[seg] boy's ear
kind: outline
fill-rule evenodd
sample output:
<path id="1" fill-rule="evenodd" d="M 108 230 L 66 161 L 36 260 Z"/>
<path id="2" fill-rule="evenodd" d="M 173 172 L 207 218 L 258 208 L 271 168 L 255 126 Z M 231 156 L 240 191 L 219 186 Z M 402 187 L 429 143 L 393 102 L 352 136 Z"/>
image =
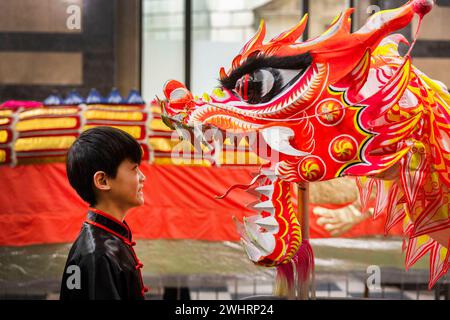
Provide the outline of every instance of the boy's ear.
<path id="1" fill-rule="evenodd" d="M 109 181 L 108 177 L 106 173 L 102 171 L 97 171 L 94 175 L 93 179 L 95 187 L 100 190 L 102 191 L 106 191 L 111 189 L 111 186 L 109 185 Z"/>

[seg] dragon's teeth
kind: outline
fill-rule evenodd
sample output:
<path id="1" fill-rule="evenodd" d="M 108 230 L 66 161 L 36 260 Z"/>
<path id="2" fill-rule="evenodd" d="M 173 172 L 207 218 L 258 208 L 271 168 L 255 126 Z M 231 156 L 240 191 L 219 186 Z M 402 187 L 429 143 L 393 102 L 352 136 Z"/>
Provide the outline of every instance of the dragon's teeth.
<path id="1" fill-rule="evenodd" d="M 271 197 L 274 188 L 273 185 L 266 185 L 262 186 L 255 188 L 255 192 L 256 191 L 260 193 L 269 197 Z"/>
<path id="2" fill-rule="evenodd" d="M 273 205 L 272 201 L 268 200 L 266 201 L 257 203 L 257 204 L 253 206 L 256 209 L 269 209 L 274 208 Z"/>
<path id="3" fill-rule="evenodd" d="M 251 241 L 253 245 L 255 245 L 258 249 L 262 249 L 262 253 L 266 254 L 271 252 L 274 248 L 274 242 L 273 235 L 266 233 L 262 233 L 259 229 L 260 227 L 249 219 L 243 218 L 245 232 L 248 237 Z"/>
<path id="4" fill-rule="evenodd" d="M 293 101 L 293 96 L 291 96 L 288 100 L 287 105 L 290 105 Z"/>
<path id="5" fill-rule="evenodd" d="M 267 217 L 258 219 L 254 221 L 255 223 L 256 224 L 262 227 L 277 227 L 278 225 L 278 224 L 275 218 L 271 216 L 269 216 Z"/>
<path id="6" fill-rule="evenodd" d="M 261 171 L 261 175 L 262 174 L 272 180 L 272 179 L 276 178 L 276 174 L 274 170 L 264 169 L 262 169 Z"/>
<path id="7" fill-rule="evenodd" d="M 249 241 L 244 239 L 245 238 L 241 238 L 241 243 L 244 248 L 245 251 L 250 260 L 254 262 L 258 262 L 262 257 L 261 251 Z"/>

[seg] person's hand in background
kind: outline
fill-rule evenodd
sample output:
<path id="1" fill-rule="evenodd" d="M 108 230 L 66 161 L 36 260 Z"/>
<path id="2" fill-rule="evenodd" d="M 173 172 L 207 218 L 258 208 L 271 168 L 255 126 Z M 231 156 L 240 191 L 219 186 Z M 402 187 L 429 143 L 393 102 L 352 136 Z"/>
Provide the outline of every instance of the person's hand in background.
<path id="1" fill-rule="evenodd" d="M 363 213 L 353 204 L 348 205 L 348 206 L 337 209 L 330 209 L 318 206 L 313 209 L 313 214 L 318 216 L 317 223 L 318 225 L 322 226 L 325 230 L 329 232 L 331 236 L 336 237 L 340 236 L 348 231 L 357 224 L 372 216 L 373 210 L 372 208 L 365 213 Z"/>

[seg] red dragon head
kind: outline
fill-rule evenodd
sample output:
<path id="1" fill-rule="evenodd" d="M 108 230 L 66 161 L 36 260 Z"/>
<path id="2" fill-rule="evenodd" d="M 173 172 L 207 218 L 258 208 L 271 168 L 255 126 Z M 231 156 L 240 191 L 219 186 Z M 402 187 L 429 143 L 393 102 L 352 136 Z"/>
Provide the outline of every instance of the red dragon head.
<path id="1" fill-rule="evenodd" d="M 254 262 L 264 265 L 275 265 L 287 263 L 294 258 L 301 243 L 299 224 L 286 197 L 289 182 L 311 182 L 345 176 L 369 177 L 359 181 L 368 188 L 377 185 L 377 206 L 374 214 L 387 213 L 390 226 L 404 219 L 405 233 L 410 239 L 410 251 L 424 253 L 414 240 L 427 234 L 433 234 L 436 248 L 448 248 L 450 232 L 449 208 L 450 124 L 450 97 L 444 85 L 429 78 L 411 65 L 409 54 L 403 58 L 398 53 L 399 42 L 408 42 L 400 35 L 391 33 L 407 26 L 416 14 L 421 19 L 433 6 L 432 0 L 412 0 L 400 8 L 378 12 L 372 16 L 362 28 L 355 32 L 350 31 L 351 8 L 340 14 L 322 35 L 304 42 L 298 42 L 306 26 L 307 15 L 293 28 L 264 43 L 265 26 L 262 22 L 256 35 L 245 44 L 228 71 L 220 69 L 220 86 L 197 100 L 182 83 L 174 80 L 168 81 L 163 90 L 168 101 L 163 102 L 165 120 L 169 125 L 192 127 L 215 127 L 225 131 L 241 134 L 256 133 L 257 139 L 250 144 L 259 155 L 270 160 L 269 166 L 261 174 L 267 179 L 256 189 L 261 195 L 262 202 L 254 207 L 260 212 L 255 219 L 244 220 L 242 240 L 249 256 Z M 436 272 L 442 274 L 448 267 L 448 254 L 440 254 L 442 262 Z M 258 144 L 261 140 L 269 151 L 263 154 Z M 417 256 L 412 253 L 408 265 L 417 260 Z"/>
<path id="2" fill-rule="evenodd" d="M 364 27 L 354 33 L 350 33 L 350 16 L 354 9 L 348 9 L 339 15 L 321 36 L 304 42 L 297 42 L 306 27 L 307 15 L 294 27 L 265 43 L 265 23 L 261 22 L 259 29 L 252 39 L 245 44 L 241 51 L 234 59 L 228 73 L 221 67 L 220 74 L 221 87 L 215 89 L 210 96 L 195 100 L 192 94 L 179 82 L 172 80 L 167 82 L 163 90 L 169 102 L 166 111 L 169 116 L 182 115 L 182 122 L 189 125 L 209 123 L 224 129 L 249 129 L 270 123 L 272 119 L 284 119 L 305 111 L 315 102 L 326 87 L 337 83 L 353 71 L 368 50 L 373 51 L 388 34 L 409 24 L 415 13 L 422 15 L 427 11 L 418 5 L 430 1 L 412 1 L 398 9 L 379 12 L 372 16 Z M 228 121 L 221 119 L 226 115 L 230 115 Z"/>

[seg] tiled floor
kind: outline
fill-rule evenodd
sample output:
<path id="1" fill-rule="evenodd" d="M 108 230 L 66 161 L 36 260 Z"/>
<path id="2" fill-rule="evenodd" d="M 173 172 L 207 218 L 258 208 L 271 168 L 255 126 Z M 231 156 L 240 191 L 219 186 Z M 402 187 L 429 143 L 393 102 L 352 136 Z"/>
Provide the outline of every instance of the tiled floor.
<path id="1" fill-rule="evenodd" d="M 427 289 L 427 277 L 414 273 L 405 273 L 404 271 L 387 269 L 383 271 L 383 278 L 386 283 L 381 285 L 381 289 L 375 290 L 369 290 L 365 289 L 364 273 L 317 273 L 315 280 L 315 298 L 320 299 L 360 299 L 364 298 L 379 299 L 431 300 L 437 297 L 436 293 L 440 292 L 439 299 L 449 299 L 450 293 L 449 279 L 444 277 L 431 291 Z M 165 286 L 189 288 L 189 295 L 191 300 L 224 300 L 261 299 L 273 299 L 272 293 L 273 287 L 273 276 L 265 279 L 256 279 L 214 275 L 198 275 L 190 277 L 158 277 L 144 276 L 144 282 L 151 287 L 145 298 L 158 300 L 162 299 Z M 0 286 L 0 299 L 47 299 L 54 300 L 59 298 L 59 278 L 50 280 L 34 281 L 17 283 L 1 281 Z M 398 272 L 402 272 L 400 277 Z"/>
<path id="2" fill-rule="evenodd" d="M 378 299 L 430 300 L 435 299 L 435 291 L 431 291 L 417 287 L 413 288 L 409 286 L 408 290 L 399 286 L 383 286 L 377 290 L 366 290 L 365 285 L 358 276 L 346 275 L 326 275 L 325 277 L 317 275 L 315 285 L 315 297 L 318 299 L 361 299 L 365 298 Z M 272 283 L 240 280 L 236 278 L 232 280 L 224 280 L 224 284 L 213 286 L 209 286 L 207 280 L 203 286 L 190 286 L 190 298 L 193 300 L 226 300 L 259 299 L 273 299 L 272 292 Z M 444 290 L 450 290 L 447 283 L 447 287 L 441 286 L 441 299 L 445 299 L 450 293 Z M 151 299 L 161 299 L 162 296 L 152 294 Z"/>

